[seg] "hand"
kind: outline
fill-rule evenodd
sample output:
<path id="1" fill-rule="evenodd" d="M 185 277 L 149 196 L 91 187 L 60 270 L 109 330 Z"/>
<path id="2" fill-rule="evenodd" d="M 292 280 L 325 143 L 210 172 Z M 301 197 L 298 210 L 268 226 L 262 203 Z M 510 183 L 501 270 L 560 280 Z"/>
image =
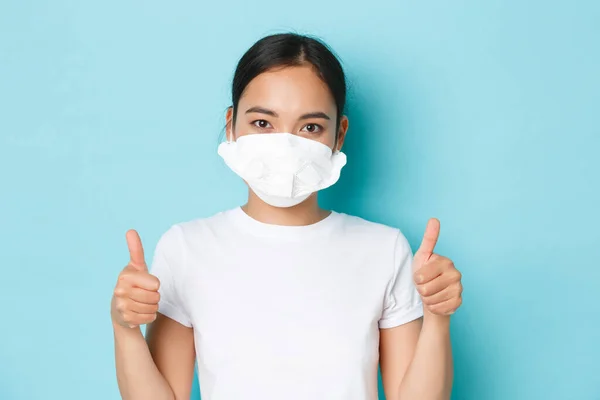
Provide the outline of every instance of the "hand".
<path id="1" fill-rule="evenodd" d="M 143 324 L 147 324 L 155 320 L 160 296 L 158 291 L 160 283 L 158 279 L 149 273 L 144 258 L 144 253 L 141 241 L 138 233 L 134 230 L 127 231 L 126 238 L 130 255 L 130 262 L 122 271 L 119 276 L 111 303 L 111 315 L 113 322 L 124 327 L 135 328 Z"/>
<path id="2" fill-rule="evenodd" d="M 415 254 L 413 263 L 414 267 L 414 281 L 423 301 L 426 315 L 427 313 L 440 316 L 448 316 L 452 314 L 459 308 L 462 303 L 462 294 L 463 288 L 461 282 L 461 274 L 455 267 L 453 263 L 450 259 L 433 253 L 439 236 L 440 228 L 440 222 L 436 219 L 431 219 L 428 223 L 420 248 Z"/>

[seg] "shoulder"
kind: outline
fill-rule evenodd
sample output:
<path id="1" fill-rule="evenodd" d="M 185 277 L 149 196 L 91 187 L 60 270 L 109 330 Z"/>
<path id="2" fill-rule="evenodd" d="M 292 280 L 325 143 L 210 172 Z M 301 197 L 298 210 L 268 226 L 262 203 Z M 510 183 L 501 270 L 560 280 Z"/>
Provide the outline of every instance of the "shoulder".
<path id="1" fill-rule="evenodd" d="M 189 242 L 193 243 L 207 236 L 213 236 L 219 232 L 227 229 L 226 227 L 230 222 L 230 214 L 233 210 L 227 210 L 215 214 L 208 217 L 191 219 L 173 224 L 167 231 L 162 234 L 159 243 L 169 246 L 174 246 Z"/>
<path id="2" fill-rule="evenodd" d="M 367 245 L 383 249 L 393 248 L 397 252 L 405 253 L 411 251 L 408 241 L 400 229 L 380 223 L 370 221 L 360 217 L 341 213 L 337 213 L 341 222 L 340 227 L 350 238 L 360 240 L 363 245 Z"/>
<path id="3" fill-rule="evenodd" d="M 350 234 L 359 235 L 371 238 L 371 240 L 377 240 L 395 238 L 402 234 L 398 228 L 380 223 L 370 221 L 360 217 L 341 213 L 337 213 L 340 220 L 340 226 L 346 232 Z"/>

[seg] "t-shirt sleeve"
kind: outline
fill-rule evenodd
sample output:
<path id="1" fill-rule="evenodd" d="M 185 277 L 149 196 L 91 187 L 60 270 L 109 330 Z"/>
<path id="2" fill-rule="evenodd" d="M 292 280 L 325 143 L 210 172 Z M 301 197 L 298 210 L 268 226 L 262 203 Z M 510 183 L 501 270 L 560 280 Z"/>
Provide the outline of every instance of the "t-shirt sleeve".
<path id="1" fill-rule="evenodd" d="M 378 326 L 383 329 L 396 327 L 405 324 L 423 316 L 423 307 L 421 299 L 413 281 L 412 266 L 413 255 L 410 246 L 408 242 L 402 233 L 398 231 L 394 252 L 394 272 L 386 290 L 383 312 Z"/>
<path id="2" fill-rule="evenodd" d="M 184 298 L 182 297 L 181 282 L 183 282 L 184 268 L 184 262 L 182 248 L 182 233 L 181 228 L 175 225 L 162 235 L 157 244 L 154 253 L 150 273 L 158 278 L 160 282 L 159 293 L 160 293 L 159 312 L 164 315 L 187 327 L 193 327 L 188 313 L 185 308 Z"/>

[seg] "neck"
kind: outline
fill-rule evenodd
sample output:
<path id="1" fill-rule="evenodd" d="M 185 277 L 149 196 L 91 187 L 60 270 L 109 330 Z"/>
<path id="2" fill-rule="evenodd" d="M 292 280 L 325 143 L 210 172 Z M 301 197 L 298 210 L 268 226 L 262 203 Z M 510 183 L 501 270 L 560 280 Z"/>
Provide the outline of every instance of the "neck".
<path id="1" fill-rule="evenodd" d="M 258 221 L 268 224 L 290 226 L 301 226 L 313 224 L 322 220 L 328 216 L 330 212 L 319 208 L 316 192 L 303 202 L 293 207 L 285 208 L 274 207 L 264 202 L 251 190 L 249 190 L 248 202 L 242 208 L 249 216 Z"/>

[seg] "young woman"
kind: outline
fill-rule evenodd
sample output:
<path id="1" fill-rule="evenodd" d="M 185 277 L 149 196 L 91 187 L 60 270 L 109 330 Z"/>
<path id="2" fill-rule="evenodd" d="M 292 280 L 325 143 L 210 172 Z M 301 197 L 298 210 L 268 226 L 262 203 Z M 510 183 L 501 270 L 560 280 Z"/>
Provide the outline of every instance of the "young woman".
<path id="1" fill-rule="evenodd" d="M 146 268 L 141 241 L 135 230 L 126 233 L 131 259 L 119 276 L 110 309 L 114 328 L 118 383 L 123 399 L 151 400 L 189 399 L 196 359 L 203 400 L 278 399 L 370 400 L 377 398 L 377 369 L 380 365 L 387 400 L 449 399 L 452 382 L 452 365 L 448 317 L 461 305 L 461 276 L 449 259 L 433 254 L 440 223 L 433 218 L 427 225 L 423 241 L 414 258 L 406 238 L 396 229 L 318 207 L 317 192 L 336 183 L 347 158 L 341 151 L 348 128 L 348 118 L 343 114 L 346 92 L 345 76 L 339 61 L 323 43 L 311 38 L 293 34 L 280 34 L 261 39 L 241 58 L 234 77 L 232 93 L 233 104 L 226 114 L 227 140 L 219 146 L 219 155 L 250 187 L 246 205 L 208 218 L 173 225 L 159 240 L 150 272 Z M 140 324 L 148 324 L 146 339 L 141 335 Z"/>

